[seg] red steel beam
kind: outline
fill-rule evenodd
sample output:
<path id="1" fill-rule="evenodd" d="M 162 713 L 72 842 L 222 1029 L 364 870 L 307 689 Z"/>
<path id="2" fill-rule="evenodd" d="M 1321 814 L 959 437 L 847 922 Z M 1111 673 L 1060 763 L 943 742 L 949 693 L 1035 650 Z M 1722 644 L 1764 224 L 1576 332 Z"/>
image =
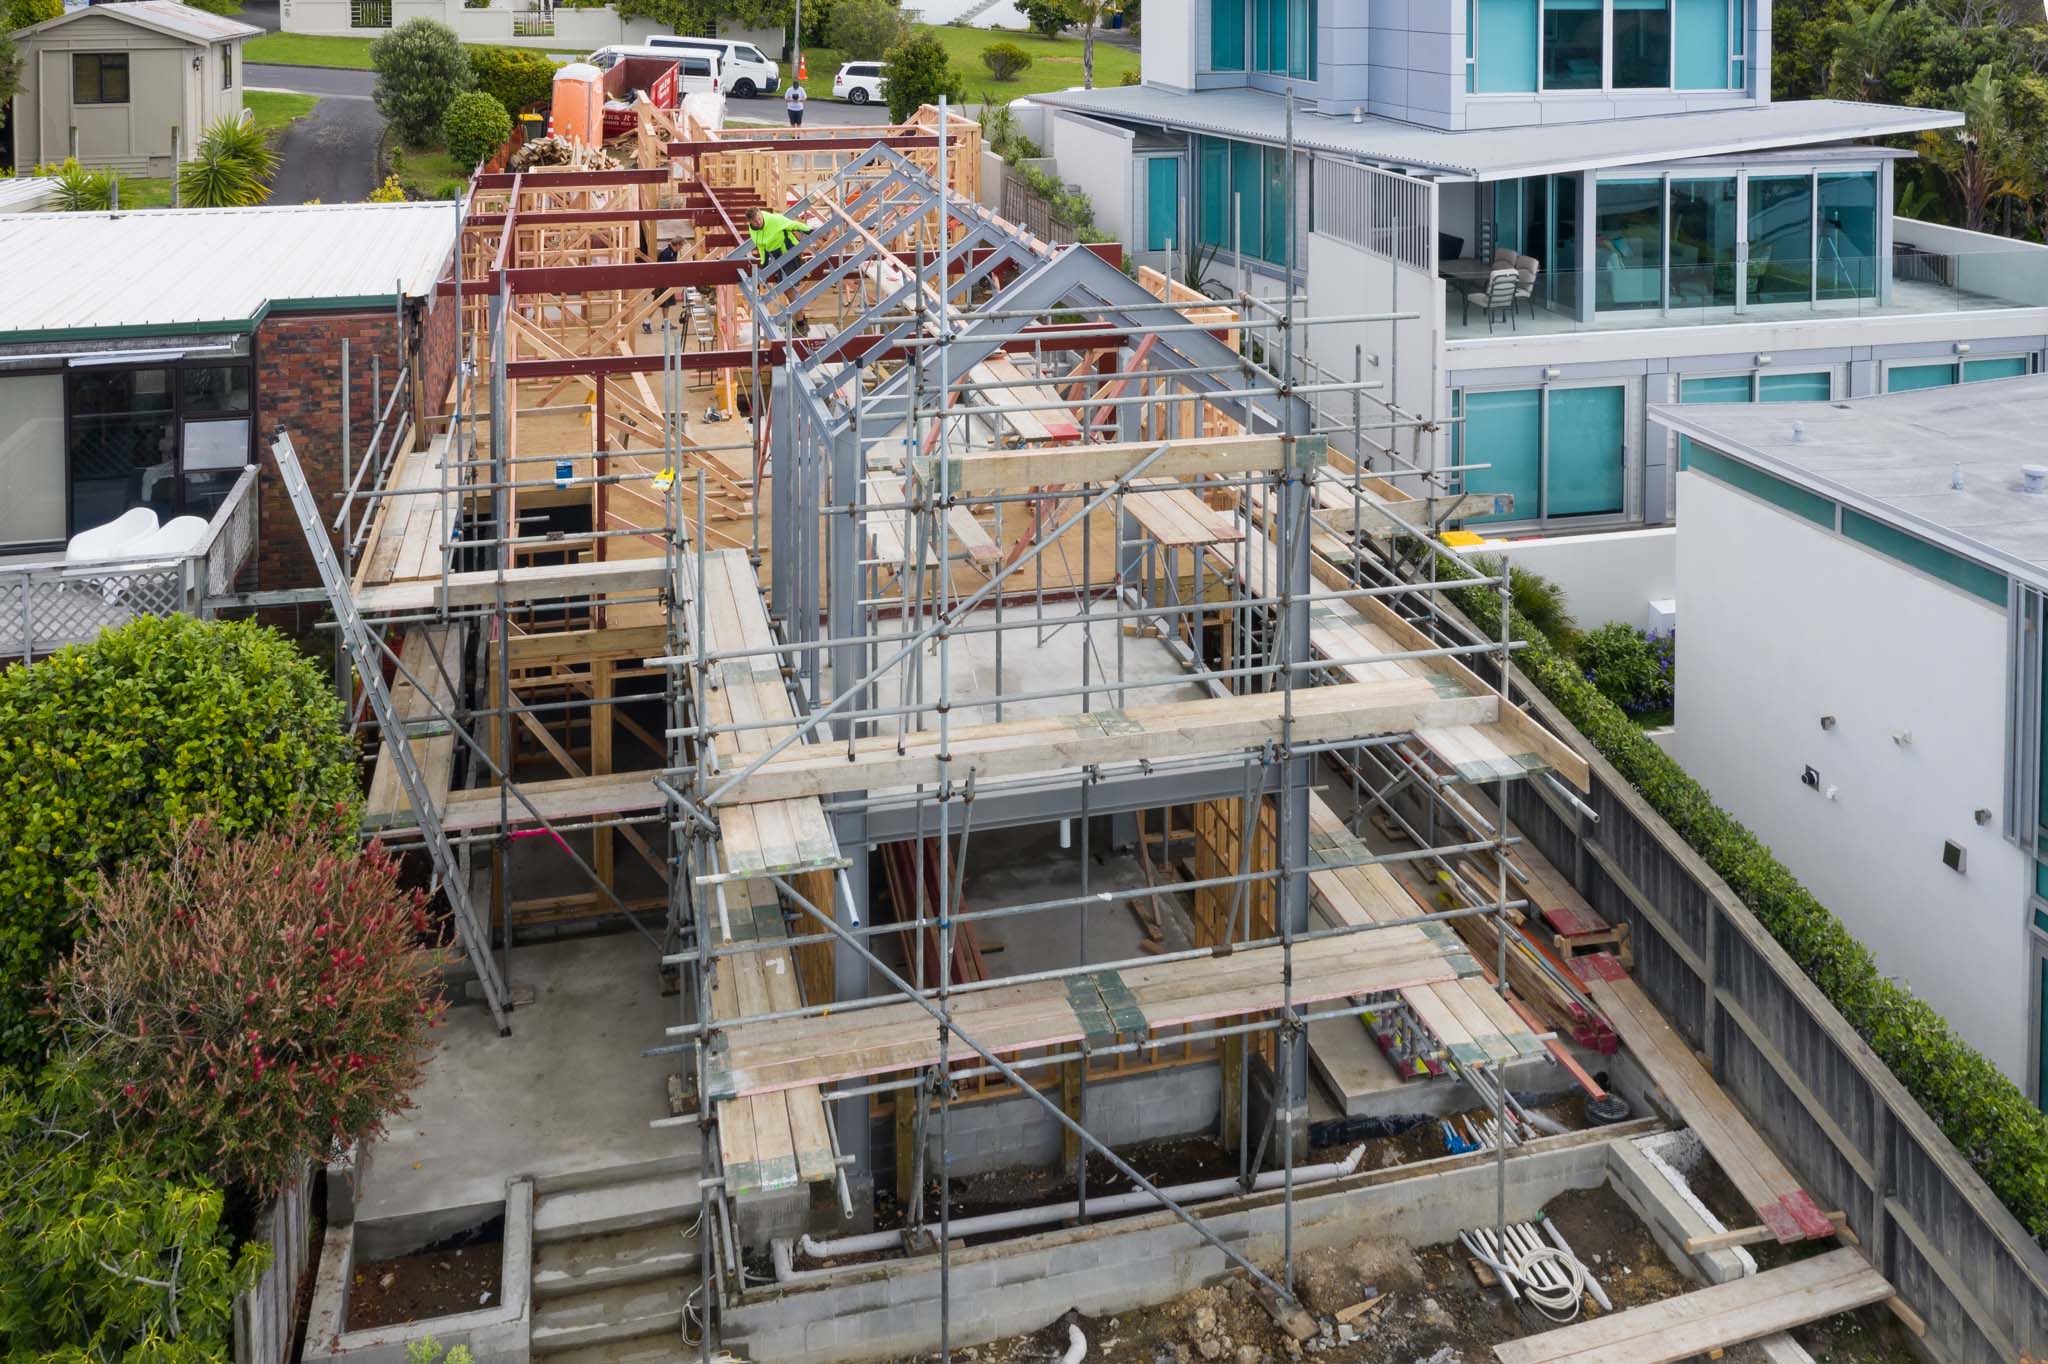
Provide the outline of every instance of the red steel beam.
<path id="1" fill-rule="evenodd" d="M 475 187 L 479 189 L 509 189 L 519 182 L 527 188 L 569 188 L 585 186 L 599 187 L 666 183 L 673 173 L 669 168 L 645 169 L 593 170 L 542 170 L 517 173 L 503 172 L 482 174 L 476 177 Z"/>

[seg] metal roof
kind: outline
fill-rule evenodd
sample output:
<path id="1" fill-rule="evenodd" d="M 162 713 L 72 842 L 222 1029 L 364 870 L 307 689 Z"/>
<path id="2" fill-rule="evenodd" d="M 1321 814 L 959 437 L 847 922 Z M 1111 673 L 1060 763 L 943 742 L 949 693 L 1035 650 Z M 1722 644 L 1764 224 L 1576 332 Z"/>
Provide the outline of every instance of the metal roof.
<path id="1" fill-rule="evenodd" d="M 458 216 L 454 203 L 366 203 L 230 209 L 164 209 L 114 213 L 25 213 L 0 215 L 0 258 L 13 263 L 0 296 L 0 340 L 32 340 L 99 335 L 133 335 L 248 330 L 272 308 L 392 304 L 397 295 L 424 296 L 451 259 Z"/>
<path id="2" fill-rule="evenodd" d="M 198 43 L 215 43 L 256 36 L 264 31 L 259 27 L 197 9 L 178 0 L 112 0 L 107 3 L 84 5 L 68 10 L 62 15 L 18 31 L 15 36 L 39 34 L 61 27 L 86 15 L 113 17 Z"/>
<path id="3" fill-rule="evenodd" d="M 0 214 L 28 213 L 47 206 L 54 198 L 56 182 L 51 178 L 30 176 L 0 176 Z"/>
<path id="4" fill-rule="evenodd" d="M 1825 99 L 1535 126 L 1449 132 L 1379 117 L 1335 118 L 1297 108 L 1294 133 L 1297 145 L 1310 150 L 1467 178 L 1489 180 L 1834 142 L 1961 125 L 1960 113 Z M 1182 93 L 1152 85 L 1055 92 L 1031 97 L 1035 103 L 1129 122 L 1150 123 L 1275 144 L 1285 142 L 1284 99 L 1248 88 Z"/>
<path id="5" fill-rule="evenodd" d="M 1971 383 L 1834 402 L 1652 406 L 1650 419 L 1721 453 L 1997 570 L 2048 586 L 2048 496 L 2024 492 L 2021 465 L 2048 460 L 2040 433 L 2048 428 L 2048 376 Z M 1951 487 L 1959 464 L 1962 488 Z"/>

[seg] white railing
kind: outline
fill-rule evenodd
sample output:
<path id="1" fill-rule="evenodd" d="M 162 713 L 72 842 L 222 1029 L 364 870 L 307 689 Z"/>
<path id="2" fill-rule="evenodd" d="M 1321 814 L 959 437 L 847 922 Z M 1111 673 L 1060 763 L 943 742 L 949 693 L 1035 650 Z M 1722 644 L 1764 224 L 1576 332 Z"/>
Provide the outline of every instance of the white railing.
<path id="1" fill-rule="evenodd" d="M 1318 159 L 1314 169 L 1313 231 L 1398 263 L 1434 275 L 1437 263 L 1437 191 L 1433 183 L 1351 162 Z"/>
<path id="2" fill-rule="evenodd" d="M 0 660 L 29 660 L 96 637 L 102 631 L 140 616 L 176 614 L 205 615 L 207 598 L 231 592 L 257 546 L 256 466 L 247 466 L 209 522 L 206 538 L 194 551 L 180 556 L 74 563 L 52 560 L 0 565 Z"/>

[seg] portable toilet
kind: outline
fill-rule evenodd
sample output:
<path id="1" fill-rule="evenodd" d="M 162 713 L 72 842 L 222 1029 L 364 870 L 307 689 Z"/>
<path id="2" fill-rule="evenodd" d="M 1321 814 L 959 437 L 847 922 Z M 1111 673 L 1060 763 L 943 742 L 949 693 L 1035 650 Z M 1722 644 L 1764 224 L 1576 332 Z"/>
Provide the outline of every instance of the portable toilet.
<path id="1" fill-rule="evenodd" d="M 582 62 L 572 62 L 557 69 L 554 80 L 551 113 L 552 132 L 555 137 L 589 146 L 601 145 L 603 138 L 603 73 L 596 66 Z"/>

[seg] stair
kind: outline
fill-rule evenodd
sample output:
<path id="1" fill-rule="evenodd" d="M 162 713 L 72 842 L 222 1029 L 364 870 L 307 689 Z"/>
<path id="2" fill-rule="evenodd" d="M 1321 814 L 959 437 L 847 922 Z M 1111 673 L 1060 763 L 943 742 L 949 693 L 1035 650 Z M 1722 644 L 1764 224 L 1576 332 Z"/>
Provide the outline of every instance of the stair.
<path id="1" fill-rule="evenodd" d="M 683 1364 L 692 1357 L 683 1344 L 685 1303 L 698 1285 L 701 1248 L 694 1226 L 700 1202 L 696 1175 L 692 1173 L 648 1173 L 614 1182 L 543 1192 L 534 1208 L 531 1354 L 552 1364 Z"/>

